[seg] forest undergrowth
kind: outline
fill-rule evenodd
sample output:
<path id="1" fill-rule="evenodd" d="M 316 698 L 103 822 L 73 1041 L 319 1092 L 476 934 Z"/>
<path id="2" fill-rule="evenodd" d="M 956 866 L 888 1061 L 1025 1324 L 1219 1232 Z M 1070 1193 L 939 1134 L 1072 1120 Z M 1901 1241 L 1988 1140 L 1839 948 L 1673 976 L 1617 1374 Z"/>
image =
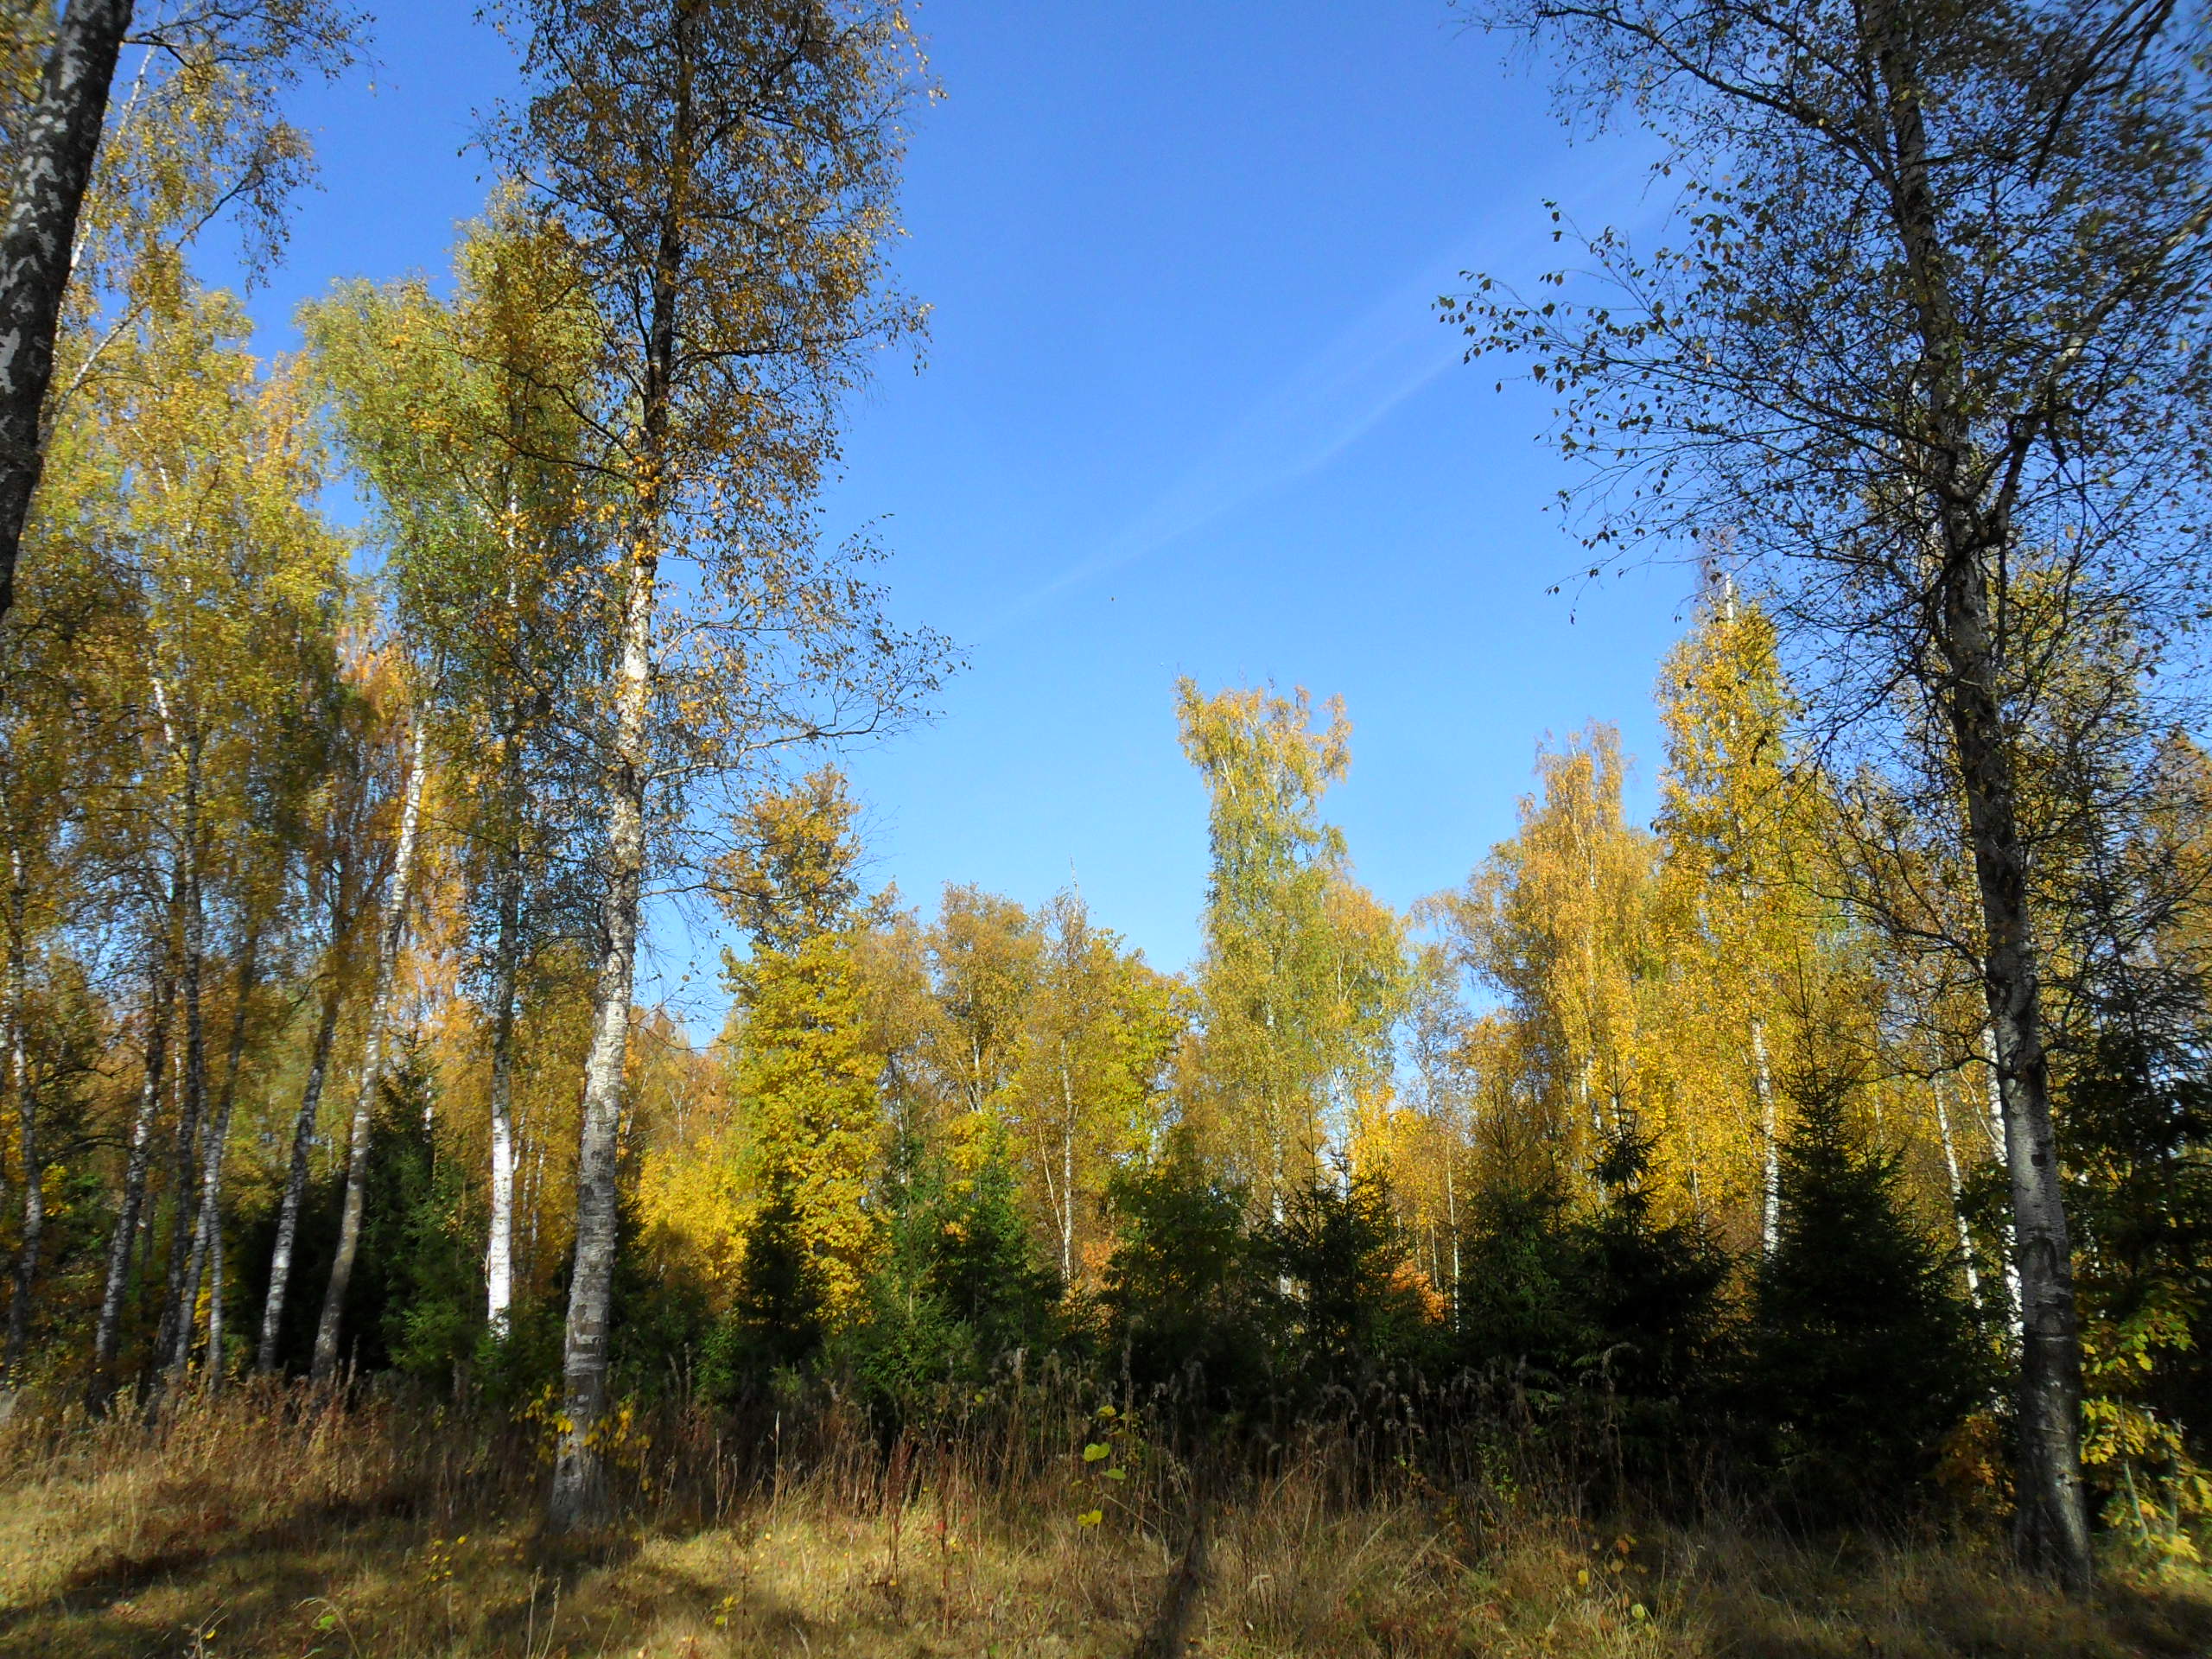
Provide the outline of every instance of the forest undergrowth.
<path id="1" fill-rule="evenodd" d="M 1559 1452 L 1490 1442 L 1465 1459 L 1383 1459 L 1356 1429 L 1317 1430 L 1236 1459 L 1183 1457 L 1148 1442 L 1137 1424 L 1036 1389 L 932 1436 L 881 1436 L 836 1400 L 767 1404 L 752 1434 L 702 1412 L 620 1421 L 618 1521 L 594 1535 L 557 1541 L 539 1531 L 544 1436 L 422 1400 L 254 1389 L 186 1405 L 160 1423 L 23 1413 L 0 1433 L 0 1655 L 461 1656 L 984 1655 L 1705 1656 L 2202 1655 L 2212 1643 L 2212 1581 L 2199 1571 L 2146 1573 L 2115 1560 L 2094 1602 L 2070 1600 L 2013 1567 L 1994 1527 L 1967 1519 L 1914 1531 L 1799 1533 L 1711 1499 L 1664 1521 L 1630 1496 L 1593 1511 Z"/>

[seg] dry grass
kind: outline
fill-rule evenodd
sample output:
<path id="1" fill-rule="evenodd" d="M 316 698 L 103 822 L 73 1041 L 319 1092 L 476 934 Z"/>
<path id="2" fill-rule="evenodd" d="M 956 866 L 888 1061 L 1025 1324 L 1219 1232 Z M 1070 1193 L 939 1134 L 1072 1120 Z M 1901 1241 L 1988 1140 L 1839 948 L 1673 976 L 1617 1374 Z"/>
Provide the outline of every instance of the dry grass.
<path id="1" fill-rule="evenodd" d="M 0 1435 L 0 1654 L 337 1656 L 1035 1656 L 1046 1659 L 1134 1653 L 1154 1621 L 1181 1555 L 1187 1510 L 1184 1471 L 1122 1441 L 1128 1478 L 1109 1488 L 1081 1460 L 1082 1422 L 1069 1425 L 1059 1457 L 984 1464 L 957 1451 L 899 1450 L 886 1464 L 861 1437 L 760 1485 L 703 1471 L 713 1448 L 677 1447 L 621 1529 L 582 1547 L 542 1541 L 530 1525 L 537 1474 L 519 1442 L 392 1403 L 354 1408 L 263 1397 L 193 1408 L 156 1432 L 123 1424 L 20 1423 Z M 1188 1628 L 1193 1651 L 1229 1659 L 1306 1653 L 1347 1656 L 1982 1656 L 2202 1655 L 2212 1650 L 2212 1588 L 2117 1578 L 2094 1607 L 2070 1605 L 2008 1570 L 1997 1551 L 1968 1544 L 1815 1548 L 1717 1529 L 1630 1536 L 1468 1491 L 1348 1499 L 1306 1459 L 1212 1505 L 1204 1573 Z"/>

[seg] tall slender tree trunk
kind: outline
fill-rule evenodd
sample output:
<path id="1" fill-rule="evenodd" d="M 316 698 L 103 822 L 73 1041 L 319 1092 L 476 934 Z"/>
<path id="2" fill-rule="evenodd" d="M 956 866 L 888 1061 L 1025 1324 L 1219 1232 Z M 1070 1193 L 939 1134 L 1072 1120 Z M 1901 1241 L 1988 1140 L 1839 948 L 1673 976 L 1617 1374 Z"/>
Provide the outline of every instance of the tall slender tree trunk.
<path id="1" fill-rule="evenodd" d="M 520 1255 L 521 1274 L 525 1280 L 535 1272 L 537 1262 L 541 1215 L 544 1201 L 544 1164 L 546 1141 L 541 1123 L 538 1133 L 533 1139 L 529 1124 L 518 1122 L 518 1143 L 530 1141 L 531 1167 L 522 1211 L 526 1222 Z"/>
<path id="2" fill-rule="evenodd" d="M 493 1011 L 491 1014 L 491 1227 L 485 1241 L 485 1313 L 493 1336 L 506 1336 L 506 1313 L 515 1295 L 515 958 L 521 950 L 512 888 L 520 884 L 509 871 L 509 891 L 500 896 L 500 963 L 493 978 Z"/>
<path id="3" fill-rule="evenodd" d="M 502 757 L 505 818 L 498 880 L 497 942 L 493 989 L 493 1047 L 490 1086 L 490 1207 L 486 1258 L 487 1325 L 496 1339 L 504 1338 L 508 1330 L 514 1270 L 514 1200 L 516 1153 L 512 1105 L 517 991 L 522 949 L 523 846 L 522 816 L 524 808 L 519 713 L 510 721 Z"/>
<path id="4" fill-rule="evenodd" d="M 486 1249 L 487 1325 L 495 1339 L 504 1339 L 509 1328 L 514 1277 L 514 1201 L 517 1168 L 516 1150 L 511 1106 L 513 1041 L 511 1028 L 495 1057 L 491 1128 L 490 1215 Z"/>
<path id="5" fill-rule="evenodd" d="M 2012 761 L 2000 728 L 1986 652 L 1974 649 L 1981 638 L 1979 583 L 1960 582 L 1948 607 L 1958 674 L 1948 700 L 1952 730 L 1965 778 L 1969 826 L 1985 930 L 1983 979 L 1993 1032 L 2011 1191 L 2022 1358 L 2018 1407 L 2018 1541 L 2025 1554 L 2049 1566 L 2076 1589 L 2087 1589 L 2094 1573 L 2080 1460 L 2082 1360 L 2069 1237 L 2052 1122 L 2037 971 Z"/>
<path id="6" fill-rule="evenodd" d="M 78 219 L 99 146 L 115 66 L 134 10 L 130 0 L 69 0 L 48 57 L 38 97 L 8 168 L 8 212 L 0 232 L 0 622 L 11 609 L 18 548 L 42 465 L 41 416 L 54 366 L 54 344 L 73 262 Z"/>
<path id="7" fill-rule="evenodd" d="M 1771 1256 L 1778 1243 L 1780 1206 L 1780 1180 L 1777 1116 L 1763 1016 L 1755 1014 L 1751 1020 L 1755 1089 L 1761 1117 L 1764 1166 L 1762 1182 L 1762 1253 Z"/>
<path id="8" fill-rule="evenodd" d="M 1992 1159 L 2003 1161 L 2006 1153 L 2003 1094 L 1996 1054 L 1996 1039 L 1993 1027 L 1984 1024 L 1980 1058 L 1984 1067 L 1986 1090 L 1985 1132 Z"/>
<path id="9" fill-rule="evenodd" d="M 156 1373 L 165 1363 L 180 1327 L 189 1332 L 194 1312 L 183 1305 L 186 1272 L 197 1226 L 195 1178 L 207 1084 L 204 1001 L 206 943 L 205 889 L 202 868 L 200 791 L 203 742 L 197 734 L 187 741 L 182 849 L 184 886 L 181 989 L 185 1027 L 177 1126 L 172 1161 L 170 1235 L 163 1307 L 156 1334 L 154 1360 Z"/>
<path id="10" fill-rule="evenodd" d="M 1996 1057 L 1996 1040 L 1993 1030 L 1986 1025 L 1983 1032 L 1986 1091 L 1986 1129 L 1993 1160 L 2002 1165 L 2008 1161 L 2004 1096 Z M 2016 1350 L 2024 1344 L 2024 1305 L 2015 1246 L 2016 1230 L 2009 1213 L 2003 1223 L 2001 1262 L 2008 1307 L 2008 1325 Z"/>
<path id="11" fill-rule="evenodd" d="M 310 1065 L 295 1122 L 256 1355 L 256 1373 L 267 1375 L 276 1368 L 299 1221 L 309 1179 L 314 1138 L 341 1001 L 342 983 L 335 960 L 343 932 L 334 918 L 330 962 L 327 967 Z"/>
<path id="12" fill-rule="evenodd" d="M 563 1352 L 563 1430 L 547 1512 L 556 1531 L 595 1524 L 605 1514 L 607 1497 L 597 1430 L 606 1409 L 609 1302 L 617 1239 L 617 1140 L 645 865 L 644 810 L 650 759 L 647 727 L 652 682 L 652 634 L 658 555 L 658 514 L 650 514 L 630 560 L 617 690 L 618 734 L 610 790 L 609 836 L 593 1036 L 586 1071 L 577 1178 L 575 1252 Z"/>
<path id="13" fill-rule="evenodd" d="M 379 931 L 377 958 L 367 1006 L 364 1054 L 349 1135 L 347 1170 L 337 1245 L 318 1323 L 310 1375 L 316 1382 L 326 1382 L 336 1373 L 344 1307 L 359 1248 L 365 1203 L 371 1126 L 385 1065 L 386 1005 L 404 938 L 418 839 L 427 756 L 426 723 L 418 714 L 413 723 L 397 845 Z"/>
<path id="14" fill-rule="evenodd" d="M 1058 1219 L 1060 1236 L 1061 1274 L 1063 1285 L 1072 1284 L 1072 1238 L 1074 1217 L 1074 1144 L 1077 1128 L 1077 1111 L 1066 1051 L 1065 1037 L 1060 1039 L 1059 1077 L 1062 1087 L 1064 1113 L 1060 1149 L 1062 1164 Z"/>
<path id="15" fill-rule="evenodd" d="M 1457 1217 L 1455 1171 L 1457 1148 L 1447 1148 L 1445 1166 L 1447 1230 L 1451 1240 L 1451 1300 L 1452 1326 L 1455 1332 L 1459 1328 L 1461 1263 L 1461 1245 Z"/>
<path id="16" fill-rule="evenodd" d="M 670 428 L 678 359 L 678 295 L 686 260 L 683 222 L 696 120 L 690 79 L 692 10 L 678 6 L 674 22 L 678 63 L 658 233 L 639 416 L 637 518 L 632 528 L 614 691 L 617 728 L 608 779 L 609 834 L 594 1033 L 587 1066 L 580 1137 L 574 1257 L 563 1351 L 564 1421 L 548 1504 L 548 1522 L 556 1532 L 595 1524 L 605 1514 L 607 1494 L 597 1430 L 606 1410 L 608 1312 L 617 1238 L 617 1138 L 645 862 L 645 810 L 652 763 L 650 730 L 658 557 L 669 495 Z"/>
<path id="17" fill-rule="evenodd" d="M 197 1325 L 197 1310 L 207 1264 L 220 1237 L 221 1174 L 245 1047 L 251 1001 L 257 977 L 260 925 L 257 918 L 249 925 L 242 944 L 223 1084 L 205 1141 L 196 1219 L 181 1301 L 181 1313 L 167 1359 L 168 1390 L 173 1394 L 184 1382 Z M 208 1365 L 219 1368 L 221 1356 L 212 1343 L 213 1320 Z"/>
<path id="18" fill-rule="evenodd" d="M 1946 1167 L 1952 1213 L 1954 1217 L 1961 1265 L 1971 1307 L 1979 1320 L 1983 1310 L 1971 1231 L 1963 1206 L 1961 1178 L 1951 1130 L 1945 1096 L 1947 1090 L 1945 1080 L 1940 1074 L 1934 1082 L 1933 1095 L 1941 1144 Z"/>
<path id="19" fill-rule="evenodd" d="M 1993 630 L 1991 572 L 2013 536 L 2010 522 L 1977 497 L 1967 371 L 1925 124 L 1925 79 L 1908 31 L 1903 0 L 1892 0 L 1869 19 L 1894 168 L 1889 210 L 1898 234 L 1920 337 L 1927 438 L 1916 454 L 1916 481 L 1941 535 L 1929 632 L 1941 665 L 1934 688 L 1948 728 L 1964 803 L 1983 932 L 1980 968 L 2002 1101 L 2023 1331 L 2018 1412 L 2016 1541 L 2024 1557 L 2050 1569 L 2071 1589 L 2086 1592 L 2094 1575 L 2081 1465 L 2082 1358 L 2068 1224 L 2052 1125 L 2040 980 L 2014 753 L 2004 727 L 1999 639 Z"/>
<path id="20" fill-rule="evenodd" d="M 0 1385 L 13 1381 L 19 1374 L 28 1338 L 30 1304 L 42 1245 L 45 1215 L 42 1159 L 38 1147 L 37 1098 L 29 1079 L 25 1046 L 28 976 L 26 926 L 27 890 L 20 849 L 10 849 L 8 1011 L 8 1078 L 17 1110 L 19 1157 L 24 1187 L 22 1228 L 4 1345 L 0 1351 Z"/>
<path id="21" fill-rule="evenodd" d="M 167 1051 L 174 999 L 167 928 L 157 943 L 150 946 L 143 1083 L 130 1138 L 121 1200 L 109 1250 L 102 1300 L 96 1326 L 93 1358 L 87 1393 L 87 1408 L 96 1414 L 105 1412 L 112 1396 L 123 1311 L 130 1278 L 130 1253 L 139 1234 L 151 1159 L 153 1132 L 158 1116 L 167 1067 Z"/>
<path id="22" fill-rule="evenodd" d="M 210 1254 L 209 1281 L 208 1357 L 204 1371 L 204 1387 L 211 1398 L 220 1394 L 225 1370 L 221 1358 L 225 1333 L 224 1300 L 226 1291 L 226 1261 L 223 1233 L 219 1226 L 213 1235 Z"/>

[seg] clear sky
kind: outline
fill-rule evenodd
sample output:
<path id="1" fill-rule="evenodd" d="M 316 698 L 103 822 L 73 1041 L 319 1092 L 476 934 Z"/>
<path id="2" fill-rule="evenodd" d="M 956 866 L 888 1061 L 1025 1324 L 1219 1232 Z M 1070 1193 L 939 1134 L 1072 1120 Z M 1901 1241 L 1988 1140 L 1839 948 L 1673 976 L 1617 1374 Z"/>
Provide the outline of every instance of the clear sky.
<path id="1" fill-rule="evenodd" d="M 1577 562 L 1548 505 L 1566 474 L 1533 437 L 1544 407 L 1485 367 L 1465 367 L 1433 305 L 1471 267 L 1528 281 L 1554 256 L 1545 198 L 1558 197 L 1586 224 L 1646 218 L 1640 156 L 1619 140 L 1569 144 L 1533 77 L 1433 0 L 925 0 L 918 15 L 945 97 L 918 119 L 908 174 L 904 283 L 934 309 L 925 369 L 894 365 L 851 416 L 848 468 L 827 504 L 834 531 L 882 518 L 897 613 L 951 634 L 969 657 L 935 725 L 852 758 L 877 877 L 928 906 L 947 880 L 975 880 L 1030 902 L 1077 878 L 1095 916 L 1170 968 L 1195 954 L 1205 866 L 1204 793 L 1177 748 L 1171 689 L 1180 673 L 1210 688 L 1267 680 L 1345 697 L 1355 729 L 1351 779 L 1328 798 L 1364 880 L 1395 905 L 1458 881 L 1511 825 L 1540 736 L 1611 719 L 1641 761 L 1633 805 L 1648 810 L 1658 748 L 1650 687 L 1691 584 L 1680 569 L 1616 582 L 1574 601 L 1544 592 Z M 290 308 L 337 276 L 442 270 L 454 223 L 477 211 L 486 184 L 470 118 L 512 86 L 507 48 L 453 0 L 380 5 L 375 69 L 296 100 L 321 155 L 322 187 L 300 201 L 289 258 L 253 302 L 271 347 L 288 341 Z M 713 949 L 664 914 L 656 957 L 664 982 Z"/>

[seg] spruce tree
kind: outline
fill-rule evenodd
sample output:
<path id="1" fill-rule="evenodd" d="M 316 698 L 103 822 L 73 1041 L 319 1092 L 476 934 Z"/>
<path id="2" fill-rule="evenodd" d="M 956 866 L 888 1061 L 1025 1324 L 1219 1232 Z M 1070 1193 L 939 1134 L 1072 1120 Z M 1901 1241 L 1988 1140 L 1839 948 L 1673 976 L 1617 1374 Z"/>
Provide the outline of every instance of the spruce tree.
<path id="1" fill-rule="evenodd" d="M 1744 1374 L 1745 1411 L 1801 1503 L 1816 1513 L 1892 1505 L 1930 1470 L 1942 1442 L 1987 1388 L 1967 1312 L 1952 1287 L 1951 1264 L 1907 1205 L 1898 1153 L 1867 1144 L 1849 1122 L 1850 1080 L 1826 1077 L 1799 1081 L 1797 1120 L 1782 1145 L 1778 1239 L 1755 1270 Z"/>
<path id="2" fill-rule="evenodd" d="M 1629 1125 L 1612 1135 L 1594 1170 L 1607 1199 L 1579 1229 L 1582 1300 L 1588 1328 L 1601 1346 L 1596 1357 L 1608 1390 L 1636 1406 L 1639 1421 L 1657 1430 L 1675 1405 L 1696 1387 L 1703 1361 L 1713 1341 L 1720 1288 L 1728 1273 L 1728 1259 L 1699 1225 L 1655 1217 L 1650 1177 L 1656 1141 Z"/>

